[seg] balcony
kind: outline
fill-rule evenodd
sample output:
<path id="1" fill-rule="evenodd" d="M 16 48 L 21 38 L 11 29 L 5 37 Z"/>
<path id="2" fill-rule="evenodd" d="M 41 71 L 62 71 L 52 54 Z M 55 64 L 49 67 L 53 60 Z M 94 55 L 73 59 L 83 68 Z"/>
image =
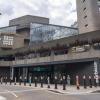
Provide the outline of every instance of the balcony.
<path id="1" fill-rule="evenodd" d="M 12 62 L 10 61 L 0 61 L 0 67 L 7 67 L 12 66 Z"/>
<path id="2" fill-rule="evenodd" d="M 93 58 L 100 57 L 100 51 L 98 50 L 94 50 L 93 48 L 88 51 L 84 52 L 79 53 L 81 52 L 77 53 L 71 53 L 60 55 L 53 55 L 45 57 L 38 57 L 30 59 L 26 59 L 13 61 L 13 66 L 15 66 L 20 65 L 18 66 L 25 64 L 25 65 L 29 64 L 33 64 L 33 65 L 37 64 L 46 63 L 57 62 L 62 61 L 73 60 L 84 59 Z"/>

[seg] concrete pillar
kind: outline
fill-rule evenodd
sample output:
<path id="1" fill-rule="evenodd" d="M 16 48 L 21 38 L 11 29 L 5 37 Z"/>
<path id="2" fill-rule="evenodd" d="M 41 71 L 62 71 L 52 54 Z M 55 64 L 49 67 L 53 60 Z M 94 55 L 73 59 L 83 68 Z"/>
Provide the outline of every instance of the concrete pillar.
<path id="1" fill-rule="evenodd" d="M 23 80 L 25 76 L 26 78 L 28 73 L 28 68 L 23 68 Z"/>
<path id="2" fill-rule="evenodd" d="M 12 66 L 10 69 L 10 79 L 11 77 L 13 81 L 14 75 L 14 68 Z"/>

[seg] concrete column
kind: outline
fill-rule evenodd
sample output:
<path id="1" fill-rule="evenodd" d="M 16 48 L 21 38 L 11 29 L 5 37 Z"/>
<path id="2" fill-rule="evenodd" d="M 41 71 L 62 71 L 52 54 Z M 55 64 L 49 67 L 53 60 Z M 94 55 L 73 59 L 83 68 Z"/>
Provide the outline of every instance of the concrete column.
<path id="1" fill-rule="evenodd" d="M 94 74 L 95 76 L 98 75 L 99 71 L 98 73 L 98 67 L 99 63 L 98 60 L 95 60 L 94 63 Z"/>
<path id="2" fill-rule="evenodd" d="M 10 76 L 13 80 L 14 76 L 14 68 L 12 66 L 10 69 Z"/>
<path id="3" fill-rule="evenodd" d="M 23 80 L 25 76 L 26 78 L 28 73 L 28 68 L 23 68 Z"/>

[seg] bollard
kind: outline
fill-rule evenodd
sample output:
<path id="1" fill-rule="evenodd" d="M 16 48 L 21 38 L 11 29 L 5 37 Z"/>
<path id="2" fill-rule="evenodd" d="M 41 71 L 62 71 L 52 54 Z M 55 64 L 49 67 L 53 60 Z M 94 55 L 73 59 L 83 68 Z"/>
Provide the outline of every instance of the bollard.
<path id="1" fill-rule="evenodd" d="M 50 88 L 50 77 L 48 77 L 47 80 L 48 88 Z"/>
<path id="2" fill-rule="evenodd" d="M 63 80 L 61 76 L 60 81 L 61 86 L 63 84 Z"/>
<path id="3" fill-rule="evenodd" d="M 3 78 L 1 76 L 0 82 L 1 80 L 1 85 L 3 82 Z"/>
<path id="4" fill-rule="evenodd" d="M 67 75 L 67 85 L 70 86 L 70 80 L 71 80 L 69 75 Z"/>
<path id="5" fill-rule="evenodd" d="M 94 77 L 94 86 L 97 87 L 99 82 L 99 77 L 100 76 L 96 75 Z"/>
<path id="6" fill-rule="evenodd" d="M 89 87 L 92 88 L 92 80 L 90 75 L 89 78 Z"/>
<path id="7" fill-rule="evenodd" d="M 31 82 L 33 81 L 31 81 L 32 79 L 31 75 L 29 78 L 29 86 L 31 86 Z"/>
<path id="8" fill-rule="evenodd" d="M 12 77 L 10 77 L 10 86 L 12 83 Z"/>
<path id="9" fill-rule="evenodd" d="M 94 76 L 94 87 L 97 87 L 96 78 L 96 76 Z"/>
<path id="10" fill-rule="evenodd" d="M 7 85 L 7 77 L 5 77 L 5 85 Z"/>
<path id="11" fill-rule="evenodd" d="M 35 87 L 37 87 L 37 77 L 34 78 L 35 83 Z"/>
<path id="12" fill-rule="evenodd" d="M 98 76 L 98 81 L 100 87 L 100 76 Z"/>
<path id="13" fill-rule="evenodd" d="M 41 75 L 40 79 L 41 77 L 41 88 L 43 88 L 43 77 Z"/>
<path id="14" fill-rule="evenodd" d="M 80 89 L 79 84 L 79 77 L 80 76 L 76 75 L 76 82 L 77 90 L 79 90 Z"/>
<path id="15" fill-rule="evenodd" d="M 15 76 L 14 85 L 16 85 L 16 78 Z"/>
<path id="16" fill-rule="evenodd" d="M 59 88 L 57 86 L 57 76 L 55 76 L 55 89 Z"/>
<path id="17" fill-rule="evenodd" d="M 24 78 L 24 86 L 26 86 L 26 75 Z"/>
<path id="18" fill-rule="evenodd" d="M 21 85 L 22 79 L 22 77 L 20 75 L 19 81 L 19 85 Z"/>
<path id="19" fill-rule="evenodd" d="M 66 78 L 67 77 L 63 76 L 63 90 L 66 90 Z"/>
<path id="20" fill-rule="evenodd" d="M 85 89 L 87 88 L 86 80 L 86 76 L 84 74 L 83 79 L 84 90 Z"/>

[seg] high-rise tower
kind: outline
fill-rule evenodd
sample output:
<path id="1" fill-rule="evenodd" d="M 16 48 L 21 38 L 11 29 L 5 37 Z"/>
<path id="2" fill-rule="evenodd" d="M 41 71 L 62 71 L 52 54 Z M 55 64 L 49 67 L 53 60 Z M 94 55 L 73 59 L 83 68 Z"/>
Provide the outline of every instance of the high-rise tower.
<path id="1" fill-rule="evenodd" d="M 76 0 L 77 8 L 77 13 L 78 21 L 79 33 L 82 34 L 80 33 L 85 33 L 95 31 L 100 30 L 100 7 L 99 9 L 100 5 L 100 0 Z"/>

